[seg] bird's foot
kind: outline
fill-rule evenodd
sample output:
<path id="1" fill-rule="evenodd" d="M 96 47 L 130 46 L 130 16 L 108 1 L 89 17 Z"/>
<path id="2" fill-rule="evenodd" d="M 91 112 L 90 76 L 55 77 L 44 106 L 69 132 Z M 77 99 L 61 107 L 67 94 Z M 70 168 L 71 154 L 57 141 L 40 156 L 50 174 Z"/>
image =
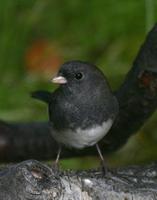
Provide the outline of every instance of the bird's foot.
<path id="1" fill-rule="evenodd" d="M 51 168 L 56 171 L 60 171 L 60 167 L 59 162 L 54 162 L 56 161 L 52 162 Z"/>
<path id="2" fill-rule="evenodd" d="M 110 169 L 107 167 L 105 162 L 101 162 L 101 170 L 103 174 L 104 175 L 108 177 L 111 176 L 111 169 Z"/>
<path id="3" fill-rule="evenodd" d="M 101 168 L 102 172 L 106 175 L 108 173 L 108 169 L 105 163 L 103 162 L 101 162 Z"/>

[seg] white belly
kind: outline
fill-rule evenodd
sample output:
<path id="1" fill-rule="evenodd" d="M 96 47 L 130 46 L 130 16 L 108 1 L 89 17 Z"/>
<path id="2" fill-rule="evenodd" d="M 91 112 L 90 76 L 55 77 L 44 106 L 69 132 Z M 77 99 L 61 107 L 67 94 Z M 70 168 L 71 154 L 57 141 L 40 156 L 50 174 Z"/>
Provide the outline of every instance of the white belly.
<path id="1" fill-rule="evenodd" d="M 79 128 L 75 131 L 69 130 L 64 131 L 64 133 L 62 132 L 57 132 L 53 131 L 52 134 L 53 136 L 58 142 L 67 146 L 76 148 L 80 149 L 88 146 L 92 146 L 95 144 L 105 136 L 111 127 L 113 123 L 113 121 L 114 120 L 110 119 L 106 121 L 100 126 L 93 126 L 92 128 L 84 129 L 83 130 Z"/>

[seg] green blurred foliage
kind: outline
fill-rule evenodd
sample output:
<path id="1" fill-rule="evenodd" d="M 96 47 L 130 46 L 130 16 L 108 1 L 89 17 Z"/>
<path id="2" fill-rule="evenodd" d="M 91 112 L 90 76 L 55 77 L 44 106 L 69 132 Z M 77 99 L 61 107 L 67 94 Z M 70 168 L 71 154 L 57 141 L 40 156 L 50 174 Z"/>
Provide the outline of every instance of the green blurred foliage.
<path id="1" fill-rule="evenodd" d="M 1 80 L 0 89 L 0 118 L 9 121 L 28 121 L 47 120 L 47 114 L 45 105 L 30 98 L 29 92 L 39 89 L 44 89 L 52 90 L 52 86 L 48 81 L 37 76 L 32 75 L 26 71 L 25 55 L 27 50 L 35 39 L 46 39 L 57 43 L 63 53 L 64 60 L 77 59 L 93 62 L 101 68 L 108 78 L 110 83 L 114 89 L 118 88 L 130 68 L 139 48 L 143 41 L 146 35 L 146 31 L 152 27 L 157 17 L 157 1 L 153 0 L 126 0 L 117 1 L 115 0 L 97 0 L 86 1 L 72 0 L 68 1 L 64 0 L 45 0 L 13 0 L 15 1 L 6 0 L 1 2 L 0 11 L 0 25 L 1 29 L 0 34 L 0 76 Z M 153 160 L 157 158 L 154 148 L 156 142 L 148 142 L 147 133 L 151 134 L 152 141 L 157 140 L 155 136 L 157 128 L 150 119 L 150 123 L 142 131 L 139 136 L 134 137 L 128 145 L 131 143 L 131 150 L 135 149 L 135 145 L 139 152 L 139 143 L 144 140 L 144 148 L 152 149 L 151 153 L 146 153 L 146 155 L 142 160 L 136 159 L 142 161 L 147 160 Z M 129 163 L 128 159 L 123 159 L 122 163 Z M 110 162 L 116 164 L 113 156 Z M 151 143 L 151 148 L 148 144 Z M 126 152 L 127 147 L 123 152 Z"/>

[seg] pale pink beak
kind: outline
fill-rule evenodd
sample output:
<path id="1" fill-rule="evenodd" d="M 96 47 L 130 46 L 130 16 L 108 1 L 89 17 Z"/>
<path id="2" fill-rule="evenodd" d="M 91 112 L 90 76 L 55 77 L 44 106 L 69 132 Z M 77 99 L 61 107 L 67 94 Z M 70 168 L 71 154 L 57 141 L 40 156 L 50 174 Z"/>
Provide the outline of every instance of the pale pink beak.
<path id="1" fill-rule="evenodd" d="M 57 76 L 55 77 L 51 80 L 53 83 L 62 84 L 66 84 L 67 83 L 67 79 L 65 77 L 61 76 Z"/>

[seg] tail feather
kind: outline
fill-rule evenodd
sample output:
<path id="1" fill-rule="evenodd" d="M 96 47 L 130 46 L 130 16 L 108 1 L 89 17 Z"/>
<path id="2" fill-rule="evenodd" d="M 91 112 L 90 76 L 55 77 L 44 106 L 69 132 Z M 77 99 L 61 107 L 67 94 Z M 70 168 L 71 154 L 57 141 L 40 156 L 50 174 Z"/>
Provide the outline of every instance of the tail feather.
<path id="1" fill-rule="evenodd" d="M 51 98 L 51 93 L 47 91 L 35 91 L 31 93 L 31 97 L 45 102 L 48 103 L 50 102 Z"/>

